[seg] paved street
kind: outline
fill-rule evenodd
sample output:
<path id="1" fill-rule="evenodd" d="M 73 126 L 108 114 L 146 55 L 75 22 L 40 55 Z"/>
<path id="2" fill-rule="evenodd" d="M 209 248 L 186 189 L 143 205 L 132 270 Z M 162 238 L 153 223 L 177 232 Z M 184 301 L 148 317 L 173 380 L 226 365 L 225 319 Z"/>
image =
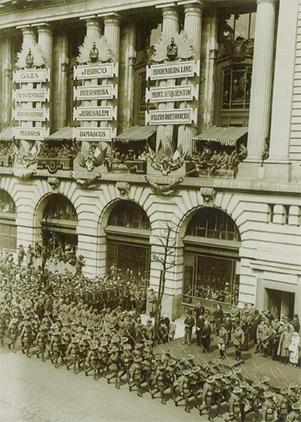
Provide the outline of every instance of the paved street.
<path id="1" fill-rule="evenodd" d="M 207 421 L 207 416 L 201 418 L 195 408 L 190 414 L 186 414 L 183 407 L 176 408 L 173 402 L 169 401 L 166 406 L 162 406 L 159 399 L 152 400 L 147 392 L 142 399 L 138 397 L 135 392 L 130 393 L 126 385 L 122 386 L 120 390 L 116 390 L 114 385 L 108 385 L 106 380 L 102 379 L 96 382 L 90 377 L 86 377 L 81 373 L 77 376 L 62 367 L 56 370 L 49 361 L 43 363 L 35 357 L 27 358 L 19 352 L 15 354 L 5 349 L 0 349 L 0 420 L 10 422 L 91 422 L 96 421 L 111 422 L 164 422 Z M 216 418 L 217 422 L 222 419 Z"/>
<path id="2" fill-rule="evenodd" d="M 12 422 L 91 422 L 96 421 L 111 422 L 161 422 L 184 422 L 207 421 L 206 413 L 201 418 L 196 409 L 191 409 L 190 415 L 185 412 L 183 406 L 176 408 L 170 399 L 165 407 L 160 403 L 160 399 L 151 400 L 149 393 L 145 393 L 143 398 L 138 398 L 135 392 L 129 392 L 127 385 L 123 385 L 120 390 L 116 390 L 114 385 L 108 385 L 104 378 L 96 382 L 91 377 L 85 377 L 82 373 L 75 375 L 64 366 L 57 369 L 48 361 L 43 363 L 34 356 L 30 359 L 26 357 L 19 351 L 15 354 L 3 347 L 0 351 L 0 420 Z M 289 366 L 282 365 L 256 355 L 255 359 L 248 358 L 243 367 L 243 374 L 247 379 L 249 374 L 260 378 L 264 375 L 270 376 L 272 385 L 278 387 L 299 379 L 299 369 L 294 369 Z M 209 358 L 200 353 L 200 349 L 194 345 L 181 347 L 179 340 L 169 344 L 174 354 L 179 355 L 185 352 L 194 354 L 197 364 Z M 216 352 L 212 351 L 210 358 L 216 358 Z M 216 422 L 222 421 L 222 418 L 215 417 Z M 246 421 L 251 421 L 253 417 L 249 415 Z M 167 345 L 161 345 L 160 349 L 167 347 Z M 277 368 L 284 374 L 283 378 Z"/>

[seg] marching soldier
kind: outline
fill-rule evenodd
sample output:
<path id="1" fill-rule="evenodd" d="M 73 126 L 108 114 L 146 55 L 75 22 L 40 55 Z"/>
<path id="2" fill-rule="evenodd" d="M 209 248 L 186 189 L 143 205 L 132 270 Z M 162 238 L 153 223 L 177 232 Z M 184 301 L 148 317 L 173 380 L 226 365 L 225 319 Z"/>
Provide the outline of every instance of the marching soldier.
<path id="1" fill-rule="evenodd" d="M 129 376 L 131 365 L 132 367 L 133 360 L 133 356 L 131 352 L 131 348 L 130 344 L 124 344 L 123 348 L 123 352 L 121 355 L 120 363 L 120 367 L 119 371 L 117 375 L 116 384 L 116 388 L 119 389 L 120 387 L 121 381 L 123 376 L 126 375 L 127 379 L 128 383 L 129 381 L 130 376 Z"/>
<path id="2" fill-rule="evenodd" d="M 24 320 L 24 324 L 20 334 L 19 341 L 21 342 L 22 348 L 22 353 L 26 354 L 27 357 L 29 357 L 29 353 L 31 342 L 31 324 L 30 320 L 26 320 L 25 322 Z"/>
<path id="3" fill-rule="evenodd" d="M 164 394 L 169 385 L 168 384 L 166 375 L 165 371 L 166 367 L 165 367 L 164 363 L 161 362 L 158 366 L 154 381 L 155 387 L 155 391 L 154 389 L 151 393 L 151 397 L 154 398 L 155 394 L 159 392 L 160 392 L 161 403 L 165 405 L 166 403 L 165 396 Z"/>
<path id="4" fill-rule="evenodd" d="M 112 339 L 111 349 L 109 351 L 109 355 L 107 367 L 108 371 L 112 374 L 110 376 L 108 375 L 106 376 L 108 384 L 114 377 L 115 379 L 115 386 L 118 385 L 118 375 L 120 367 L 120 360 L 118 342 L 118 338 L 116 337 Z"/>
<path id="5" fill-rule="evenodd" d="M 73 364 L 73 370 L 74 374 L 78 374 L 79 368 L 79 340 L 75 337 L 74 337 L 68 347 L 66 353 L 66 357 L 67 361 L 66 366 L 68 371 Z"/>
<path id="6" fill-rule="evenodd" d="M 228 403 L 229 421 L 241 422 L 242 421 L 241 408 L 241 395 L 242 391 L 240 387 L 236 386 L 233 390 L 230 399 Z"/>
<path id="7" fill-rule="evenodd" d="M 58 368 L 58 360 L 60 356 L 62 360 L 61 351 L 61 336 L 59 331 L 53 333 L 50 343 L 50 354 L 51 358 L 50 359 L 53 364 L 54 364 L 55 368 Z"/>
<path id="8" fill-rule="evenodd" d="M 46 327 L 42 325 L 41 326 L 36 338 L 36 343 L 37 349 L 36 354 L 37 358 L 39 358 L 41 354 L 42 362 L 45 362 L 45 358 L 44 353 L 45 353 L 48 335 L 47 332 L 47 327 Z"/>
<path id="9" fill-rule="evenodd" d="M 273 399 L 274 395 L 272 391 L 267 391 L 269 392 L 265 393 L 265 398 L 264 402 L 262 406 L 262 421 L 265 422 L 273 422 L 277 420 L 277 412 L 275 403 Z"/>
<path id="10" fill-rule="evenodd" d="M 212 415 L 212 407 L 215 403 L 214 402 L 214 383 L 215 379 L 214 376 L 210 375 L 206 380 L 206 381 L 204 385 L 202 397 L 202 403 L 200 407 L 199 405 L 199 413 L 201 417 L 203 411 L 206 410 L 208 411 L 208 420 L 211 421 L 213 420 Z"/>
<path id="11" fill-rule="evenodd" d="M 292 405 L 292 410 L 288 415 L 286 419 L 286 422 L 300 422 L 301 418 L 301 406 L 300 402 L 297 402 Z"/>
<path id="12" fill-rule="evenodd" d="M 132 391 L 133 387 L 137 386 L 137 396 L 142 397 L 141 387 L 142 381 L 142 358 L 140 357 L 135 357 L 132 365 L 129 372 L 130 379 L 129 380 L 129 391 Z"/>
<path id="13" fill-rule="evenodd" d="M 16 343 L 18 336 L 18 319 L 16 318 L 12 318 L 11 322 L 9 324 L 7 333 L 7 337 L 8 341 L 7 342 L 9 349 L 12 349 L 13 352 L 16 353 Z"/>

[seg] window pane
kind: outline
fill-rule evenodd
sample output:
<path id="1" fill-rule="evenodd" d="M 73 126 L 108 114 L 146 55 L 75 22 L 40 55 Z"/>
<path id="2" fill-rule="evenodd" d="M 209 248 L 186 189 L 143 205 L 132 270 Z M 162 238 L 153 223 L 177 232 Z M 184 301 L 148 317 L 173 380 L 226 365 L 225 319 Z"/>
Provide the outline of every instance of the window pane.
<path id="1" fill-rule="evenodd" d="M 250 32 L 250 38 L 255 38 L 255 33 L 256 17 L 256 12 L 252 12 L 254 13 L 251 13 L 251 17 Z"/>
<path id="2" fill-rule="evenodd" d="M 249 13 L 246 14 L 236 15 L 235 26 L 235 39 L 237 39 L 237 37 L 242 37 L 240 38 L 248 39 L 249 27 Z"/>

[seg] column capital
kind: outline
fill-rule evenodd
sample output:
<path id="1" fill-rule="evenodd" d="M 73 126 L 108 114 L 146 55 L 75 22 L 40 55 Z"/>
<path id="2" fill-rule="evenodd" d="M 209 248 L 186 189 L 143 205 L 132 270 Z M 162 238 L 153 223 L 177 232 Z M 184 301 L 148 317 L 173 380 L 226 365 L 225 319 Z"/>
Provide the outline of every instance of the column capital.
<path id="1" fill-rule="evenodd" d="M 52 26 L 48 23 L 42 23 L 37 25 L 37 29 L 38 33 L 42 33 L 43 32 L 47 33 L 52 34 L 53 30 Z"/>
<path id="2" fill-rule="evenodd" d="M 21 29 L 23 37 L 25 35 L 33 35 L 34 33 L 34 36 L 36 32 L 34 27 L 27 25 L 25 26 L 21 26 L 17 27 L 17 29 Z"/>
<path id="3" fill-rule="evenodd" d="M 105 25 L 109 25 L 107 24 L 114 26 L 120 26 L 121 16 L 117 14 L 112 14 L 103 16 L 103 20 Z"/>
<path id="4" fill-rule="evenodd" d="M 259 5 L 260 4 L 269 3 L 275 5 L 276 5 L 277 2 L 278 4 L 278 0 L 257 0 L 257 4 Z"/>
<path id="5" fill-rule="evenodd" d="M 201 3 L 185 3 L 184 6 L 184 11 L 185 15 L 189 15 L 202 16 L 204 5 Z"/>
<path id="6" fill-rule="evenodd" d="M 85 21 L 86 27 L 98 29 L 100 29 L 101 25 L 98 19 L 93 17 L 88 17 L 90 18 L 86 18 Z"/>

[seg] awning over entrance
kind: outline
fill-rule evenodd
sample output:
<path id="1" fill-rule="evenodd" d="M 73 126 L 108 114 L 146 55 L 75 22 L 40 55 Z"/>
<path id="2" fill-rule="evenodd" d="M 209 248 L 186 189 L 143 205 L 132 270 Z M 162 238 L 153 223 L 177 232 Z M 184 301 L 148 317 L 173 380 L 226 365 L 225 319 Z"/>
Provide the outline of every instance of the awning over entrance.
<path id="1" fill-rule="evenodd" d="M 222 145 L 235 146 L 237 141 L 245 135 L 248 131 L 248 127 L 220 127 L 214 126 L 197 136 L 193 140 L 195 141 L 202 140 L 220 143 Z"/>
<path id="2" fill-rule="evenodd" d="M 11 141 L 12 139 L 12 127 L 11 126 L 4 128 L 0 133 L 0 141 Z"/>
<path id="3" fill-rule="evenodd" d="M 157 128 L 153 126 L 132 126 L 121 134 L 112 139 L 115 141 L 125 142 L 140 141 L 146 141 L 156 132 Z"/>
<path id="4" fill-rule="evenodd" d="M 47 141 L 68 141 L 72 140 L 72 128 L 70 127 L 63 127 L 49 136 L 44 139 Z"/>

